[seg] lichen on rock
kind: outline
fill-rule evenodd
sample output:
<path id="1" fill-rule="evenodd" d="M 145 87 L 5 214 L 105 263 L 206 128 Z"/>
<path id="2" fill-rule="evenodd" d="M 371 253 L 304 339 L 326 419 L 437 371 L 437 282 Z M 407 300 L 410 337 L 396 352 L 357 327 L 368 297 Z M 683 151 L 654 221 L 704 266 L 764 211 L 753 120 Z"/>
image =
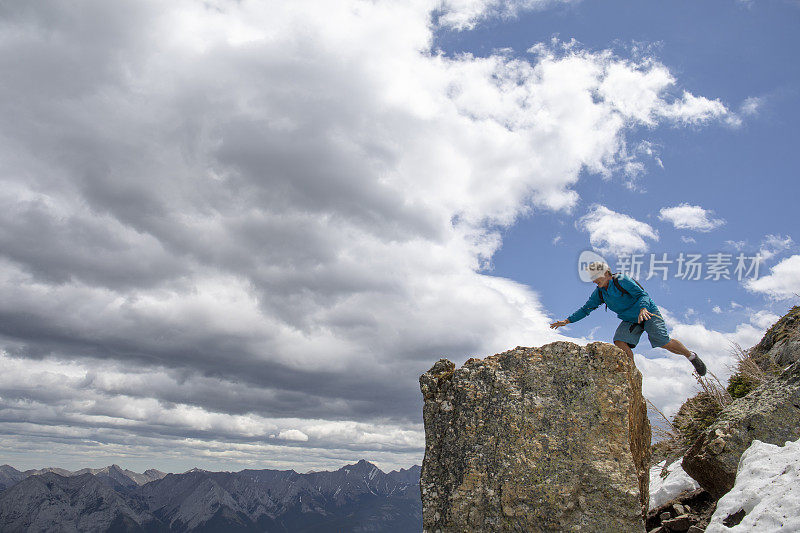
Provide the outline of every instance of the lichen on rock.
<path id="1" fill-rule="evenodd" d="M 556 342 L 537 348 L 520 347 L 482 359 L 470 359 L 460 368 L 443 358 L 420 377 L 426 440 L 420 487 L 423 504 L 423 530 L 428 531 L 530 531 L 644 531 L 644 519 L 648 505 L 650 429 L 645 402 L 641 393 L 641 375 L 624 352 L 611 344 L 597 342 L 582 346 L 566 342 Z"/>

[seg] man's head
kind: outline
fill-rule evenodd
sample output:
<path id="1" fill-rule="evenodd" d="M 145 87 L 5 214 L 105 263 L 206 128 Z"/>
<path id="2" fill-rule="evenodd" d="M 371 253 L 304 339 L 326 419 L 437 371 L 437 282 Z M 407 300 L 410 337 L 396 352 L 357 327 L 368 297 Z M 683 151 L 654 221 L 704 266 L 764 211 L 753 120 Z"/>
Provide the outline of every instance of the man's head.
<path id="1" fill-rule="evenodd" d="M 612 274 L 609 266 L 603 262 L 592 262 L 587 265 L 586 269 L 592 282 L 603 288 L 607 288 L 612 278 Z"/>

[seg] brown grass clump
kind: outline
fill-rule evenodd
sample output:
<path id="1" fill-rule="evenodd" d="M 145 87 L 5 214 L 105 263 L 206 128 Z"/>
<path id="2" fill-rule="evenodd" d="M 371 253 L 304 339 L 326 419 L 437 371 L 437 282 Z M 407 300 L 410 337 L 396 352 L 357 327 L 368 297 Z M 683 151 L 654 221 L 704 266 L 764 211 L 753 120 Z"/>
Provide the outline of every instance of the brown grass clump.
<path id="1" fill-rule="evenodd" d="M 680 432 L 664 413 L 656 407 L 653 403 L 646 399 L 648 408 L 648 412 L 653 414 L 650 418 L 652 422 L 651 427 L 653 436 L 657 442 L 651 446 L 651 466 L 658 465 L 663 459 L 665 462 L 660 474 L 663 479 L 668 475 L 667 467 L 673 462 L 684 455 L 687 448 L 683 446 L 683 441 L 680 436 Z"/>
<path id="2" fill-rule="evenodd" d="M 671 421 L 654 405 L 648 400 L 649 411 L 656 414 L 652 417 L 659 422 L 652 424 L 653 435 L 658 442 L 653 446 L 652 464 L 656 464 L 662 460 L 667 459 L 660 475 L 664 478 L 667 474 L 666 467 L 675 460 L 683 456 L 690 447 L 717 418 L 724 407 L 733 401 L 733 397 L 713 373 L 709 370 L 705 378 L 695 374 L 700 390 L 696 395 L 688 399 L 680 408 Z"/>
<path id="3" fill-rule="evenodd" d="M 732 352 L 737 360 L 731 369 L 733 372 L 726 389 L 733 399 L 741 398 L 780 372 L 780 367 L 766 355 L 753 348 L 745 350 L 738 343 L 733 343 Z"/>

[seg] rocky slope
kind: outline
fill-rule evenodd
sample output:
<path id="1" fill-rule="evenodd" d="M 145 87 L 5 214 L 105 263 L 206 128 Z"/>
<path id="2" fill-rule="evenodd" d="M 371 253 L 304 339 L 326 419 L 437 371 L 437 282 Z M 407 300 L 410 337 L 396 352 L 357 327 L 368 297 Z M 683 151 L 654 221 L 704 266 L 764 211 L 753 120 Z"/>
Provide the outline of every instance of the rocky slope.
<path id="1" fill-rule="evenodd" d="M 155 520 L 152 514 L 90 474 L 66 477 L 50 472 L 42 474 L 30 476 L 0 494 L 0 532 L 26 531 L 55 532 L 68 531 L 134 531 L 151 528 Z"/>
<path id="2" fill-rule="evenodd" d="M 792 477 L 794 467 L 776 473 L 776 477 L 768 483 L 772 492 L 758 490 L 754 500 L 764 496 L 763 492 L 770 492 L 772 501 L 781 501 L 782 509 L 769 509 L 767 520 L 753 508 L 752 502 L 736 510 L 729 500 L 725 507 L 717 504 L 727 498 L 742 472 L 745 452 L 755 445 L 766 447 L 782 446 L 800 438 L 800 306 L 795 306 L 771 326 L 759 343 L 746 351 L 750 361 L 760 367 L 766 379 L 745 395 L 720 408 L 709 421 L 703 418 L 709 413 L 686 408 L 691 399 L 679 411 L 685 417 L 695 417 L 694 424 L 698 430 L 689 432 L 691 446 L 682 459 L 683 469 L 697 481 L 702 488 L 676 495 L 675 499 L 652 510 L 648 517 L 648 531 L 655 533 L 682 531 L 697 533 L 704 531 L 714 516 L 718 523 L 712 529 L 720 531 L 732 528 L 736 531 L 794 531 L 793 526 L 777 527 L 777 523 L 792 524 L 797 522 L 797 498 L 787 492 L 781 497 L 773 493 L 783 485 L 790 491 L 795 483 Z M 765 457 L 765 464 L 773 460 Z M 762 475 L 766 469 L 758 467 Z M 677 414 L 674 422 L 678 427 L 678 419 Z M 772 525 L 764 526 L 771 519 Z"/>
<path id="3" fill-rule="evenodd" d="M 612 345 L 598 342 L 584 346 L 558 341 L 538 348 L 518 348 L 483 359 L 470 359 L 460 369 L 444 358 L 420 377 L 426 438 L 426 447 L 421 476 L 424 531 L 638 531 L 643 531 L 648 499 L 650 427 L 641 390 L 641 375 L 623 351 Z"/>
<path id="4" fill-rule="evenodd" d="M 725 407 L 717 419 L 692 446 L 684 457 L 682 464 L 684 470 L 715 498 L 719 498 L 733 487 L 741 454 L 757 439 L 770 444 L 784 445 L 786 441 L 793 441 L 800 437 L 800 360 L 789 366 L 781 375 Z"/>
<path id="5" fill-rule="evenodd" d="M 800 359 L 800 306 L 795 306 L 769 328 L 759 343 L 751 349 L 757 360 L 765 359 L 769 363 L 784 368 Z"/>
<path id="6" fill-rule="evenodd" d="M 800 437 L 800 307 L 796 306 L 771 327 L 759 343 L 750 350 L 751 356 L 765 367 L 777 368 L 780 374 L 769 379 L 745 396 L 724 407 L 713 424 L 704 431 L 687 452 L 682 463 L 684 470 L 715 498 L 719 498 L 733 487 L 737 469 L 742 453 L 756 440 L 769 444 L 782 445 L 787 441 L 794 441 Z"/>
<path id="7" fill-rule="evenodd" d="M 8 465 L 2 465 L 0 468 L 0 492 L 14 485 L 26 477 L 27 477 L 24 473 Z"/>

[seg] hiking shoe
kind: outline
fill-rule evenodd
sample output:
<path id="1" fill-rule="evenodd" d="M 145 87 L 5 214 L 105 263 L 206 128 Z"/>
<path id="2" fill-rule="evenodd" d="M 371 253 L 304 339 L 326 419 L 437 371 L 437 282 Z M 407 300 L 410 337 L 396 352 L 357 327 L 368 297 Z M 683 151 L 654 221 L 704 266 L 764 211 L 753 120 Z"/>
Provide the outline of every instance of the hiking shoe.
<path id="1" fill-rule="evenodd" d="M 706 366 L 696 353 L 694 352 L 691 353 L 695 356 L 694 359 L 690 360 L 698 374 L 698 375 L 703 376 L 706 374 Z"/>

